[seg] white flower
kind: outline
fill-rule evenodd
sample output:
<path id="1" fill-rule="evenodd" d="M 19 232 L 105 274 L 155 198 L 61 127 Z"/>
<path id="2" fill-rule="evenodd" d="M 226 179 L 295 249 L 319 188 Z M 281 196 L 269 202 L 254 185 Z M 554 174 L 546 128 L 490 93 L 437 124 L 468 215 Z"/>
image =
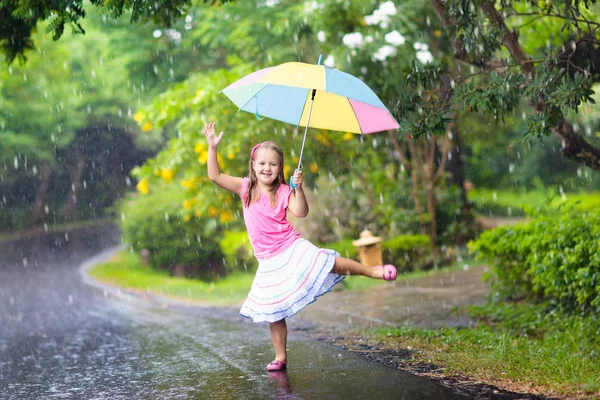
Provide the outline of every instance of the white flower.
<path id="1" fill-rule="evenodd" d="M 324 65 L 330 68 L 333 68 L 335 64 L 334 59 L 332 55 L 328 55 L 324 62 Z"/>
<path id="2" fill-rule="evenodd" d="M 424 43 L 419 42 L 415 42 L 413 45 L 413 48 L 416 50 L 424 50 L 424 51 L 428 50 L 428 45 Z"/>
<path id="3" fill-rule="evenodd" d="M 363 43 L 363 37 L 361 33 L 359 32 L 353 32 L 355 33 L 351 33 L 344 35 L 343 39 L 343 43 L 349 48 L 351 49 L 361 47 Z"/>
<path id="4" fill-rule="evenodd" d="M 319 31 L 317 35 L 317 37 L 320 43 L 321 42 L 325 42 L 326 38 L 325 32 L 323 31 Z"/>
<path id="5" fill-rule="evenodd" d="M 388 1 L 381 4 L 379 8 L 374 11 L 372 15 L 365 16 L 365 23 L 368 25 L 381 25 L 379 26 L 385 29 L 391 21 L 390 16 L 397 13 L 394 3 L 392 1 Z"/>
<path id="6" fill-rule="evenodd" d="M 266 0 L 265 2 L 265 6 L 270 7 L 272 7 L 276 5 L 281 1 L 279 0 Z"/>
<path id="7" fill-rule="evenodd" d="M 158 38 L 162 36 L 162 31 L 159 29 L 157 29 L 153 31 L 153 36 L 154 38 Z"/>
<path id="8" fill-rule="evenodd" d="M 366 43 L 372 43 L 373 41 L 373 37 L 369 35 L 369 36 L 366 37 L 365 40 Z"/>
<path id="9" fill-rule="evenodd" d="M 399 46 L 404 44 L 406 40 L 405 39 L 398 31 L 394 30 L 395 31 L 390 32 L 385 35 L 385 41 L 395 46 Z"/>
<path id="10" fill-rule="evenodd" d="M 362 68 L 361 66 L 361 70 L 360 68 L 362 74 L 365 75 L 367 74 L 367 68 L 363 66 Z"/>
<path id="11" fill-rule="evenodd" d="M 387 15 L 395 15 L 397 12 L 396 8 L 393 2 L 392 1 L 389 1 L 382 3 L 379 8 L 379 10 L 383 13 Z"/>
<path id="12" fill-rule="evenodd" d="M 385 45 L 379 49 L 373 56 L 374 61 L 375 60 L 384 61 L 386 58 L 395 56 L 397 53 L 397 51 L 395 47 L 389 45 Z"/>
<path id="13" fill-rule="evenodd" d="M 427 50 L 421 50 L 416 53 L 417 60 L 418 59 L 421 63 L 425 64 L 429 63 L 433 61 L 433 55 Z"/>

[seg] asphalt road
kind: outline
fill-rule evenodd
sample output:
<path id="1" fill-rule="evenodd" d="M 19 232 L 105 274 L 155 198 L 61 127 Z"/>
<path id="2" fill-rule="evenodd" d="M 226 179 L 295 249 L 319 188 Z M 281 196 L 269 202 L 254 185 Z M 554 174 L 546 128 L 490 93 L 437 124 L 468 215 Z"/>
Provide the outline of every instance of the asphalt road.
<path id="1" fill-rule="evenodd" d="M 229 310 L 157 307 L 149 302 L 130 297 L 115 296 L 112 292 L 87 285 L 78 271 L 83 264 L 102 258 L 105 250 L 117 246 L 121 236 L 115 227 L 105 225 L 91 229 L 43 234 L 0 244 L 0 399 L 315 399 L 461 399 L 465 397 L 431 381 L 369 362 L 306 336 L 291 334 L 289 342 L 290 367 L 286 373 L 268 374 L 264 368 L 273 355 L 266 324 L 251 324 Z"/>

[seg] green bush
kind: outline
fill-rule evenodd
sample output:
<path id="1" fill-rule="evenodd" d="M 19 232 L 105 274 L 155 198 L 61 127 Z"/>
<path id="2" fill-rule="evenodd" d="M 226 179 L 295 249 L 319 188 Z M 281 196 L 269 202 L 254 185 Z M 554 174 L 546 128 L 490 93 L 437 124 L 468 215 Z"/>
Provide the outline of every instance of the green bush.
<path id="1" fill-rule="evenodd" d="M 408 272 L 418 270 L 427 269 L 433 266 L 433 262 L 430 247 L 430 240 L 429 236 L 419 235 L 401 235 L 386 241 L 382 242 L 381 246 L 383 254 L 383 258 L 384 262 L 394 264 L 397 268 L 399 272 Z"/>
<path id="2" fill-rule="evenodd" d="M 430 249 L 430 241 L 428 236 L 418 235 L 402 235 L 381 243 L 382 258 L 385 263 L 395 264 L 399 272 L 408 272 L 418 270 L 427 269 L 433 265 Z M 320 247 L 331 249 L 337 251 L 343 257 L 359 261 L 359 251 L 352 243 L 356 238 L 348 238 L 337 242 L 331 243 L 319 244 Z"/>
<path id="3" fill-rule="evenodd" d="M 121 217 L 121 225 L 124 241 L 128 244 L 137 252 L 146 249 L 150 251 L 150 262 L 153 267 L 171 270 L 174 274 L 207 279 L 216 274 L 223 274 L 223 255 L 218 244 L 222 235 L 219 229 L 220 225 L 214 218 L 192 218 L 186 222 L 180 214 L 182 210 L 181 205 L 185 197 L 183 191 L 175 187 L 167 190 L 157 191 L 148 195 L 132 197 L 125 200 L 120 204 Z"/>
<path id="4" fill-rule="evenodd" d="M 524 296 L 548 300 L 568 310 L 579 310 L 585 312 L 600 312 L 600 212 L 563 211 L 559 210 L 551 210 L 548 214 L 538 216 L 529 222 L 517 225 L 500 227 L 483 233 L 478 240 L 469 244 L 470 251 L 476 253 L 478 259 L 486 259 L 493 263 L 491 278 L 500 296 L 511 298 L 518 298 Z"/>
<path id="5" fill-rule="evenodd" d="M 253 254 L 253 250 L 249 240 L 248 233 L 245 231 L 226 231 L 219 245 L 221 250 L 225 257 L 225 261 L 228 272 L 231 272 L 235 270 L 246 271 L 255 271 L 258 265 L 257 261 Z"/>
<path id="6" fill-rule="evenodd" d="M 318 246 L 320 247 L 334 250 L 338 252 L 343 257 L 353 259 L 358 259 L 358 250 L 353 246 L 352 241 L 357 239 L 352 239 L 343 239 L 337 242 L 330 243 L 326 243 Z"/>

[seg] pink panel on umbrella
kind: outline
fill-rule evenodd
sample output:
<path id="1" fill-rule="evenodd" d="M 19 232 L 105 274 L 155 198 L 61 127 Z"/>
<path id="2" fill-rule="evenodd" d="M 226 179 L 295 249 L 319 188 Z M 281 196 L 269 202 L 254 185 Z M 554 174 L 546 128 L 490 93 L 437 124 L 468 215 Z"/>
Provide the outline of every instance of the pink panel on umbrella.
<path id="1" fill-rule="evenodd" d="M 353 100 L 349 99 L 349 101 L 353 108 L 362 131 L 365 134 L 387 130 L 391 130 L 399 128 L 399 124 L 392 116 L 388 110 Z"/>
<path id="2" fill-rule="evenodd" d="M 270 70 L 274 67 L 269 67 L 261 70 L 256 71 L 238 80 L 230 85 L 225 89 L 224 90 L 246 85 L 252 84 L 258 80 Z"/>

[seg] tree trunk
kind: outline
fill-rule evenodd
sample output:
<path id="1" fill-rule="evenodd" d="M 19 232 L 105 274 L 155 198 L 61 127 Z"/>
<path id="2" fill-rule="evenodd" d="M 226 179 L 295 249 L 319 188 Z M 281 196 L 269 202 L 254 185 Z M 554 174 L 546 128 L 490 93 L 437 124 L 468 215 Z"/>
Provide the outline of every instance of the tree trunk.
<path id="1" fill-rule="evenodd" d="M 72 175 L 71 191 L 68 193 L 66 201 L 67 205 L 67 217 L 69 221 L 76 221 L 76 212 L 77 194 L 81 187 L 82 182 L 82 177 L 85 164 L 85 160 L 84 155 L 79 152 L 77 154 L 77 161 L 75 165 L 75 169 Z"/>
<path id="2" fill-rule="evenodd" d="M 51 176 L 53 171 L 51 166 L 48 164 L 44 164 L 42 168 L 41 179 L 41 183 L 37 191 L 35 200 L 33 205 L 32 214 L 30 222 L 31 227 L 35 226 L 40 218 L 40 216 L 42 221 L 45 221 L 45 210 L 43 210 L 45 197 L 47 192 Z"/>

